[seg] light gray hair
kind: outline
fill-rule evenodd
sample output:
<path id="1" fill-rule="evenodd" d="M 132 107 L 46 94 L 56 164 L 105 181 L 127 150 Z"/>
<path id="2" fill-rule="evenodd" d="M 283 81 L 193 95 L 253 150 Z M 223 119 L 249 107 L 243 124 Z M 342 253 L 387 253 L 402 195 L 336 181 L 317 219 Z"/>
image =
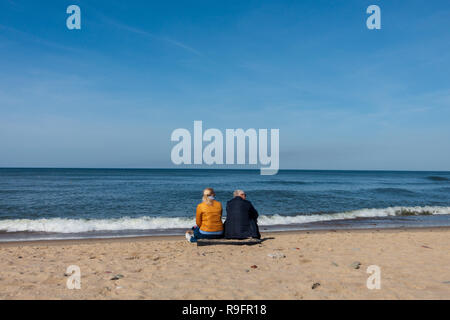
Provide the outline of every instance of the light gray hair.
<path id="1" fill-rule="evenodd" d="M 234 191 L 233 194 L 234 197 L 241 195 L 239 194 L 243 194 L 246 193 L 242 190 L 238 189 Z"/>

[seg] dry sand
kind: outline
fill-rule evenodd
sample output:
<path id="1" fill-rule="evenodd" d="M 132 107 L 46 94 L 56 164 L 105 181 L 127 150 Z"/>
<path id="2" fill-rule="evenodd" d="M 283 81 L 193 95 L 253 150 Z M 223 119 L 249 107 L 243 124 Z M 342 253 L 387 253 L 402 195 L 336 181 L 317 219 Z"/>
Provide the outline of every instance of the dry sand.
<path id="1" fill-rule="evenodd" d="M 26 243 L 0 243 L 0 299 L 7 299 L 450 299 L 450 229 L 443 228 L 430 229 L 291 232 L 262 234 L 266 239 L 261 245 L 247 246 L 216 245 L 199 247 L 189 243 L 182 237 L 140 238 L 113 240 L 53 241 Z M 81 272 L 81 289 L 68 290 L 66 284 L 68 277 L 64 275 L 69 265 L 79 265 Z M 369 265 L 378 265 L 381 269 L 381 289 L 369 290 L 365 284 L 369 275 L 366 271 Z M 110 280 L 116 274 L 124 275 L 120 280 Z M 357 261 L 361 263 L 359 270 L 350 265 Z M 271 258 L 268 254 L 276 254 L 279 258 Z M 321 284 L 312 290 L 313 283 Z"/>

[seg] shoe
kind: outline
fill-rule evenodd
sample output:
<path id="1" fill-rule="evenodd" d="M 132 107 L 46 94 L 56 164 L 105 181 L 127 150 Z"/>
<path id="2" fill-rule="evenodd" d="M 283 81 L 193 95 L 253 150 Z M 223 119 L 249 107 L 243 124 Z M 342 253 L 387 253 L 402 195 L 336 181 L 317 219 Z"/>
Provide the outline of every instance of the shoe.
<path id="1" fill-rule="evenodd" d="M 193 234 L 192 233 L 188 231 L 189 232 L 186 232 L 185 236 L 187 240 L 187 241 L 192 242 L 191 239 L 193 236 Z"/>

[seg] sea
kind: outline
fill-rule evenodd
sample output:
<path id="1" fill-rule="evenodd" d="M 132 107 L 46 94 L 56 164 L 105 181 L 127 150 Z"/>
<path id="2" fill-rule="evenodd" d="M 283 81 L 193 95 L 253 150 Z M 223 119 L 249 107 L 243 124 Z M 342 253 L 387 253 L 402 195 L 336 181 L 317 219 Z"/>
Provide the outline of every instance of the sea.
<path id="1" fill-rule="evenodd" d="M 450 172 L 370 171 L 280 170 L 277 175 L 269 176 L 260 175 L 259 170 L 202 169 L 74 169 L 52 168 L 0 168 L 0 242 L 17 241 L 174 235 L 181 235 L 195 224 L 195 208 L 201 201 L 203 189 L 207 187 L 214 188 L 217 200 L 225 207 L 235 189 L 243 189 L 259 214 L 258 223 L 262 232 L 295 230 L 446 227 L 450 226 Z M 226 218 L 225 208 L 222 218 Z"/>

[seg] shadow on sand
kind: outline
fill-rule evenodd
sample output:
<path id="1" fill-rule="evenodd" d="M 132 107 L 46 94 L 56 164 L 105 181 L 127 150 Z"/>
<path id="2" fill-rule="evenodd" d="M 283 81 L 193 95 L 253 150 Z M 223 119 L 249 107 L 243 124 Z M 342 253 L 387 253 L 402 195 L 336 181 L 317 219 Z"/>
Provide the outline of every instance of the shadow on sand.
<path id="1" fill-rule="evenodd" d="M 221 245 L 254 245 L 263 243 L 265 241 L 275 239 L 274 237 L 265 237 L 261 239 L 259 239 L 251 238 L 239 240 L 240 239 L 198 239 L 197 242 L 197 246 Z"/>

